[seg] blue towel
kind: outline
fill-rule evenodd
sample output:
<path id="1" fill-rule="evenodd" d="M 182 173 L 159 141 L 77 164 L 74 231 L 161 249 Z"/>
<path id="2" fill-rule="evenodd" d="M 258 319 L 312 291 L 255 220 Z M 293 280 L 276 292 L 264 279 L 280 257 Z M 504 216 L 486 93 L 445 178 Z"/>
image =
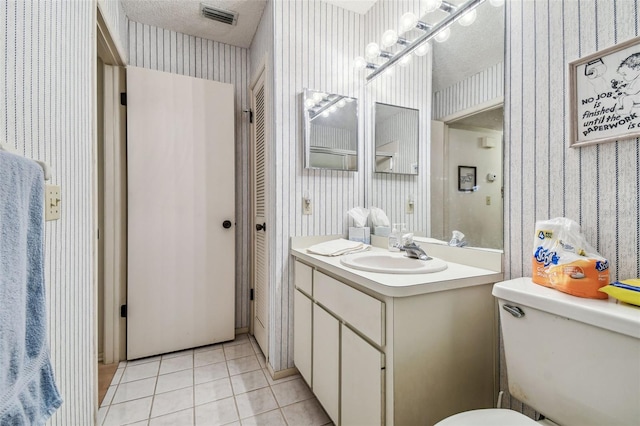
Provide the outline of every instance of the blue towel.
<path id="1" fill-rule="evenodd" d="M 19 156 L 0 151 L 0 425 L 43 425 L 63 402 L 55 383 L 48 350 L 47 326 L 44 278 L 44 188 L 43 171 L 37 163 Z"/>

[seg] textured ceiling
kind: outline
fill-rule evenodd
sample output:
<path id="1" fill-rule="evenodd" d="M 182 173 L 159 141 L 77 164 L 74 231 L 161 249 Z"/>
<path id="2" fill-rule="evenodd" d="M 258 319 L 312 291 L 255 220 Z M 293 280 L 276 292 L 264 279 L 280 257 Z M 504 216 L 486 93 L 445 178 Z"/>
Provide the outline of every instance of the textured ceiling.
<path id="1" fill-rule="evenodd" d="M 123 7 L 130 20 L 216 41 L 245 48 L 249 47 L 259 23 L 267 0 L 122 0 Z M 210 20 L 201 16 L 200 7 L 201 3 L 238 13 L 237 25 L 233 26 Z"/>
<path id="2" fill-rule="evenodd" d="M 455 23 L 451 26 L 451 34 L 448 40 L 442 43 L 432 41 L 433 53 L 433 91 L 435 92 L 443 89 L 478 72 L 504 60 L 504 16 L 505 12 L 504 7 L 492 7 L 489 1 L 485 1 L 477 9 L 477 19 L 472 25 L 465 27 Z M 461 1 L 450 1 L 459 5 Z"/>
<path id="3" fill-rule="evenodd" d="M 264 9 L 266 5 L 266 0 L 122 0 L 123 7 L 130 20 L 224 43 L 245 48 L 249 48 L 258 26 Z M 200 3 L 239 13 L 236 27 L 206 19 L 200 15 Z M 366 13 L 378 0 L 322 0 L 327 2 L 361 14 Z M 305 0 L 291 0 L 295 1 L 307 1 Z"/>

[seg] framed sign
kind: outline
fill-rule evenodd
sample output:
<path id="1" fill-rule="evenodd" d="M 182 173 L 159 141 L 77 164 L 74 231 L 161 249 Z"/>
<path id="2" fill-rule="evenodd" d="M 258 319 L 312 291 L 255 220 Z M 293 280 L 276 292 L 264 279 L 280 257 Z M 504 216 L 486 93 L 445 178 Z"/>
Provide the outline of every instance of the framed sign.
<path id="1" fill-rule="evenodd" d="M 640 37 L 635 38 L 569 63 L 570 105 L 570 146 L 575 147 L 630 138 L 640 137 Z"/>
<path id="2" fill-rule="evenodd" d="M 471 192 L 475 190 L 476 184 L 476 167 L 468 166 L 458 166 L 458 191 L 467 192 Z"/>

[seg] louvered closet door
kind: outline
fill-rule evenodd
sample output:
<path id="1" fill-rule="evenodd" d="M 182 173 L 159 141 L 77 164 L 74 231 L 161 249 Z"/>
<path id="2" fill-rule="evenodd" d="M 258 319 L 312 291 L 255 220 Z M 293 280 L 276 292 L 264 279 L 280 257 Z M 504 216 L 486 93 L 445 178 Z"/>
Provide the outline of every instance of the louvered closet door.
<path id="1" fill-rule="evenodd" d="M 253 203 L 255 235 L 254 242 L 254 308 L 253 329 L 255 337 L 264 354 L 268 356 L 268 299 L 269 295 L 268 286 L 268 256 L 267 249 L 268 245 L 267 202 L 267 161 L 266 140 L 267 136 L 266 123 L 264 70 L 252 89 L 252 109 L 254 113 L 253 133 L 254 151 L 253 159 L 254 163 L 254 199 Z"/>

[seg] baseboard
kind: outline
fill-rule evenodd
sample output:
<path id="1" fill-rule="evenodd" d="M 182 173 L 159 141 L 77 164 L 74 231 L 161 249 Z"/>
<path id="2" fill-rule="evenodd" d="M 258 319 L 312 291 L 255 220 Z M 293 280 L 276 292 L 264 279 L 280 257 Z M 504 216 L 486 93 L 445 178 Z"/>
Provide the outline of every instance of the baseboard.
<path id="1" fill-rule="evenodd" d="M 271 365 L 267 362 L 267 369 L 273 380 L 276 380 L 291 376 L 298 374 L 299 374 L 299 371 L 294 367 L 282 370 L 276 371 L 273 370 Z"/>
<path id="2" fill-rule="evenodd" d="M 249 328 L 248 327 L 245 327 L 241 328 L 236 328 L 235 331 L 235 335 L 247 334 L 249 332 Z"/>

